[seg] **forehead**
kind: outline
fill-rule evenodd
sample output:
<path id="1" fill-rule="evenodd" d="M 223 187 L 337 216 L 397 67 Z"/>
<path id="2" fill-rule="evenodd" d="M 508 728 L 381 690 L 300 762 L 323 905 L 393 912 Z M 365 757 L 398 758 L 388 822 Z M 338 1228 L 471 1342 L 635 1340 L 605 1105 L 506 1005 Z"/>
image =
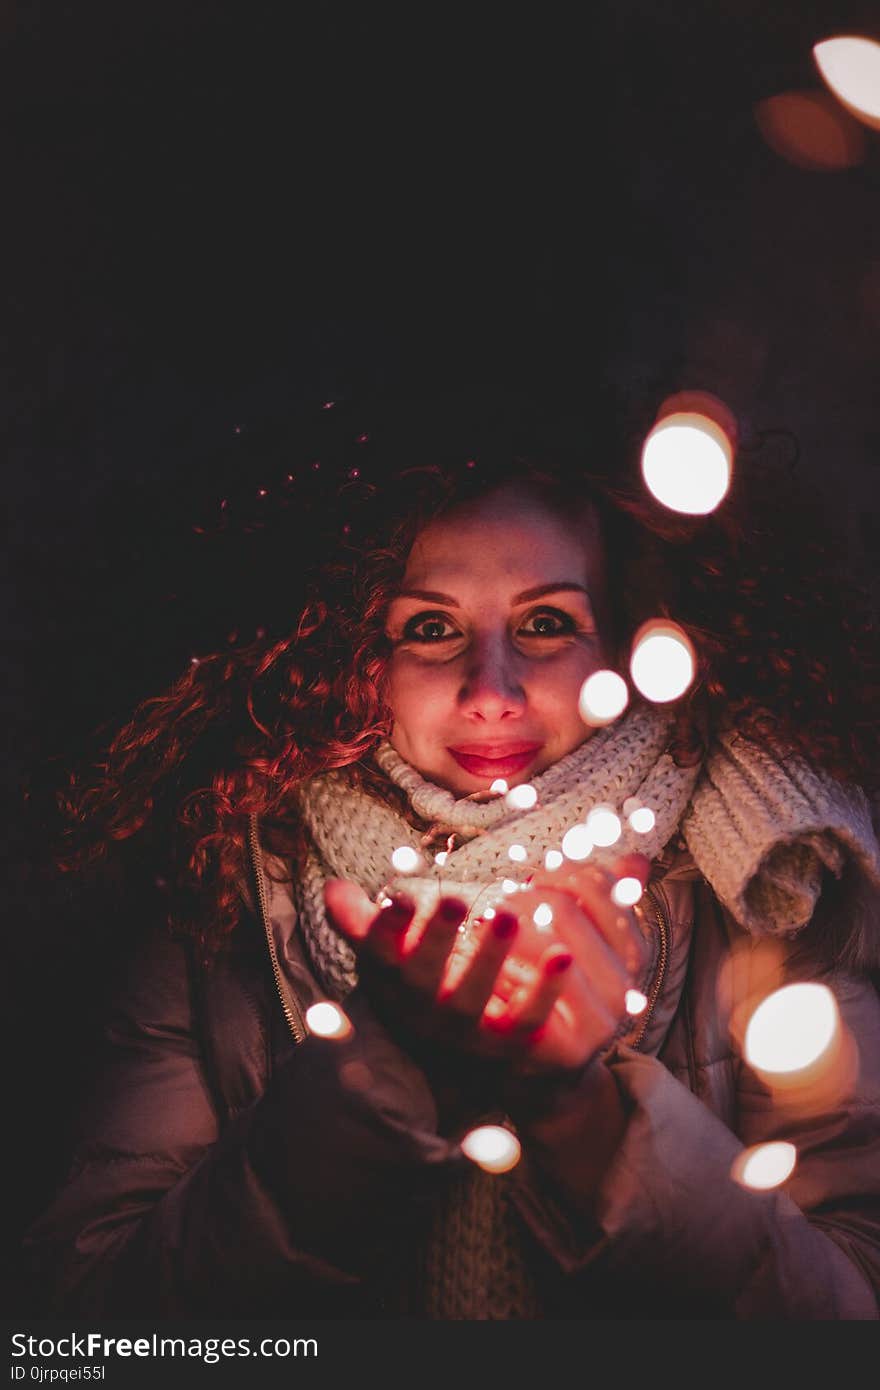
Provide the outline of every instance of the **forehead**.
<path id="1" fill-rule="evenodd" d="M 454 585 L 471 582 L 483 586 L 496 581 L 521 588 L 551 580 L 582 582 L 593 589 L 601 578 L 603 564 L 598 519 L 594 509 L 587 501 L 572 496 L 570 513 L 566 516 L 542 499 L 538 491 L 514 483 L 474 501 L 462 504 L 429 523 L 416 537 L 407 561 L 405 581 L 415 586 L 454 589 Z"/>

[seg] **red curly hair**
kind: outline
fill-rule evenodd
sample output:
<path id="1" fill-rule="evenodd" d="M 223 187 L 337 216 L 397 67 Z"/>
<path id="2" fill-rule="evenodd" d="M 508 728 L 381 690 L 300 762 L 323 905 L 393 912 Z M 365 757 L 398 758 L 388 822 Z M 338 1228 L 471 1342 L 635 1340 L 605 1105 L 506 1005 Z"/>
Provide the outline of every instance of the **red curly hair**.
<path id="1" fill-rule="evenodd" d="M 680 763 L 699 757 L 716 728 L 733 725 L 756 739 L 772 738 L 873 793 L 878 784 L 876 627 L 867 587 L 840 574 L 821 538 L 821 520 L 776 477 L 740 459 L 733 493 L 712 518 L 675 517 L 650 500 L 637 478 L 585 469 L 582 450 L 548 447 L 527 455 L 503 443 L 478 455 L 413 462 L 411 447 L 387 448 L 381 485 L 354 466 L 316 507 L 276 505 L 262 539 L 282 556 L 296 551 L 309 574 L 308 596 L 286 625 L 282 606 L 273 628 L 254 640 L 204 655 L 164 692 L 143 701 L 90 766 L 71 770 L 57 800 L 62 816 L 54 862 L 64 874 L 96 866 L 116 853 L 150 856 L 165 888 L 169 926 L 196 938 L 206 956 L 219 949 L 239 921 L 249 813 L 257 812 L 267 849 L 295 860 L 302 844 L 290 793 L 302 780 L 343 765 L 380 797 L 397 798 L 372 767 L 368 754 L 390 729 L 391 713 L 382 696 L 389 649 L 383 621 L 416 534 L 431 517 L 517 478 L 568 516 L 573 495 L 592 503 L 598 515 L 607 559 L 606 636 L 623 671 L 633 632 L 649 617 L 670 615 L 689 632 L 699 656 L 697 679 L 679 703 L 673 754 Z"/>

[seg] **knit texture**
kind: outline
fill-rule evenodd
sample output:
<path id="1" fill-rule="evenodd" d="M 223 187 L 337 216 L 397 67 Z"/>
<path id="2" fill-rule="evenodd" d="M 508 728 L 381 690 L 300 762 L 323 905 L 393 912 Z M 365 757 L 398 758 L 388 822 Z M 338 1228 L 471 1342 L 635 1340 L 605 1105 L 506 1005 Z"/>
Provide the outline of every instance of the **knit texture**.
<path id="1" fill-rule="evenodd" d="M 374 898 L 399 888 L 417 900 L 417 918 L 429 915 L 442 892 L 465 898 L 469 921 L 505 897 L 504 880 L 523 880 L 597 804 L 610 806 L 622 819 L 622 835 L 612 847 L 592 850 L 591 861 L 607 863 L 634 849 L 654 859 L 679 829 L 700 871 L 735 918 L 753 934 L 794 934 L 810 920 L 821 890 L 823 870 L 880 885 L 880 856 L 866 798 L 859 788 L 843 786 L 796 757 L 782 757 L 733 733 L 718 738 L 704 767 L 678 768 L 668 750 L 672 718 L 661 709 L 641 704 L 532 780 L 538 802 L 528 811 L 510 809 L 503 796 L 483 803 L 459 797 L 427 781 L 386 742 L 374 754 L 379 769 L 407 794 L 412 809 L 438 833 L 428 846 L 422 833 L 396 811 L 355 786 L 344 769 L 314 779 L 299 790 L 299 805 L 311 840 L 305 861 L 293 881 L 300 926 L 315 971 L 329 995 L 341 1000 L 357 982 L 355 953 L 327 920 L 323 892 L 327 876 L 352 879 Z M 507 1183 L 473 1168 L 437 1200 L 430 1236 L 422 1252 L 421 1313 L 432 1319 L 519 1319 L 541 1317 L 541 1301 L 525 1252 L 523 1227 L 507 1202 Z M 656 822 L 648 835 L 637 834 L 623 818 L 623 803 L 632 796 L 652 809 Z M 408 845 L 422 856 L 417 874 L 397 876 L 390 863 L 394 849 Z M 454 837 L 444 865 L 433 862 L 437 844 Z M 513 862 L 508 853 L 514 843 L 526 849 L 526 862 Z"/>

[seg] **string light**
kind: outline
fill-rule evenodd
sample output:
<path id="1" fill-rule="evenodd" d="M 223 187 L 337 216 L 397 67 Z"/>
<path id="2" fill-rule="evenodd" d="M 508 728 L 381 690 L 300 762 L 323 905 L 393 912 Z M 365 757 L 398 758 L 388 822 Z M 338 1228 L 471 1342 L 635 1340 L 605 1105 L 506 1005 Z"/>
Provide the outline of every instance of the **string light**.
<path id="1" fill-rule="evenodd" d="M 611 723 L 623 712 L 628 702 L 629 695 L 626 683 L 618 673 L 611 670 L 604 669 L 594 673 L 583 682 L 578 699 L 578 711 L 583 721 L 589 725 L 599 727 Z"/>
<path id="2" fill-rule="evenodd" d="M 610 896 L 616 905 L 625 907 L 632 906 L 639 901 L 643 893 L 642 884 L 638 878 L 626 876 L 617 881 L 612 889 Z"/>
<path id="3" fill-rule="evenodd" d="M 665 620 L 650 620 L 640 628 L 634 640 L 630 666 L 630 671 L 634 684 L 645 698 L 655 703 L 665 703 L 679 698 L 692 683 L 695 672 L 695 658 L 692 643 L 678 624 Z"/>
<path id="4" fill-rule="evenodd" d="M 754 1146 L 741 1152 L 734 1161 L 730 1175 L 742 1186 L 755 1190 L 766 1191 L 781 1185 L 793 1172 L 797 1159 L 797 1151 L 794 1145 L 785 1141 L 775 1141 Z"/>
<path id="5" fill-rule="evenodd" d="M 502 778 L 496 778 L 491 784 L 489 789 L 491 792 L 503 795 L 508 792 L 508 784 L 506 780 Z"/>
<path id="6" fill-rule="evenodd" d="M 564 856 L 574 861 L 582 861 L 589 856 L 593 848 L 593 842 L 585 824 L 579 824 L 570 828 L 562 838 L 562 849 Z"/>
<path id="7" fill-rule="evenodd" d="M 621 820 L 609 806 L 596 806 L 589 812 L 586 822 L 586 829 L 594 845 L 601 847 L 609 847 L 618 841 L 622 832 Z"/>
<path id="8" fill-rule="evenodd" d="M 654 828 L 656 819 L 653 811 L 648 807 L 638 807 L 628 816 L 628 823 L 635 832 L 641 834 L 647 834 Z"/>
<path id="9" fill-rule="evenodd" d="M 398 872 L 407 873 L 413 872 L 421 864 L 421 858 L 417 851 L 409 846 L 400 846 L 393 851 L 391 858 L 392 865 Z"/>
<path id="10" fill-rule="evenodd" d="M 508 850 L 508 855 L 511 860 L 515 862 L 522 863 L 527 860 L 527 851 L 525 847 L 520 844 L 512 844 Z"/>
<path id="11" fill-rule="evenodd" d="M 564 861 L 564 856 L 562 852 L 556 849 L 552 849 L 547 851 L 545 855 L 544 864 L 546 869 L 552 871 L 560 867 Z"/>
<path id="12" fill-rule="evenodd" d="M 505 799 L 507 805 L 513 809 L 529 809 L 537 803 L 538 795 L 534 787 L 527 783 L 517 786 L 508 792 Z"/>
<path id="13" fill-rule="evenodd" d="M 518 891 L 520 886 L 516 881 L 506 878 L 502 881 L 502 889 L 504 893 L 509 895 Z"/>
<path id="14" fill-rule="evenodd" d="M 770 1073 L 791 1073 L 809 1067 L 825 1053 L 835 1036 L 838 1026 L 838 1010 L 834 996 L 826 985 L 802 982 L 782 987 L 766 997 L 753 1013 L 746 1028 L 744 1046 L 746 1060 L 758 1070 Z"/>
<path id="15" fill-rule="evenodd" d="M 648 1000 L 644 993 L 636 989 L 632 988 L 626 991 L 625 996 L 625 1007 L 628 1014 L 632 1016 L 637 1016 L 643 1012 L 647 1006 Z"/>
<path id="16" fill-rule="evenodd" d="M 540 903 L 533 913 L 533 920 L 536 926 L 540 928 L 545 928 L 549 927 L 553 920 L 554 915 L 551 906 L 547 903 Z"/>
<path id="17" fill-rule="evenodd" d="M 340 1040 L 350 1035 L 353 1031 L 351 1023 L 341 1008 L 329 1001 L 321 1001 L 310 1006 L 305 1015 L 305 1022 L 310 1034 L 327 1039 Z"/>
<path id="18" fill-rule="evenodd" d="M 835 96 L 851 114 L 874 128 L 880 128 L 880 44 L 868 38 L 850 35 L 832 37 L 813 46 L 813 55 L 822 78 Z"/>
<path id="19" fill-rule="evenodd" d="M 434 859 L 435 863 L 442 868 L 446 864 L 448 857 L 448 851 L 440 851 L 435 854 Z"/>
<path id="20" fill-rule="evenodd" d="M 516 1135 L 504 1127 L 495 1125 L 481 1125 L 468 1132 L 461 1141 L 461 1149 L 469 1159 L 486 1172 L 498 1174 L 511 1170 L 520 1161 L 521 1147 Z"/>
<path id="21" fill-rule="evenodd" d="M 641 461 L 642 474 L 646 485 L 654 497 L 670 510 L 689 515 L 706 515 L 716 508 L 729 490 L 732 464 L 732 445 L 724 430 L 713 420 L 697 412 L 682 411 L 667 415 L 651 430 L 644 443 Z"/>

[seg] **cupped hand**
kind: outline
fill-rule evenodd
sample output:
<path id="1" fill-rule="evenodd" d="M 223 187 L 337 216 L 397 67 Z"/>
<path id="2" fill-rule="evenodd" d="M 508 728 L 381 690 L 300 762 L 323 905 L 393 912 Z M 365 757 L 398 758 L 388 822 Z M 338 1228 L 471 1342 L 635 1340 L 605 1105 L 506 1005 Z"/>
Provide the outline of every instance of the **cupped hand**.
<path id="1" fill-rule="evenodd" d="M 460 950 L 459 928 L 467 914 L 467 904 L 454 897 L 441 898 L 432 916 L 418 929 L 412 926 L 416 905 L 403 894 L 379 910 L 355 883 L 328 879 L 324 896 L 329 918 L 355 948 L 362 985 L 387 1021 L 417 1038 L 511 1063 L 523 1072 L 581 1068 L 612 1040 L 626 1014 L 625 991 L 639 983 L 645 960 L 645 945 L 633 912 L 612 902 L 611 889 L 621 875 L 647 880 L 648 861 L 639 855 L 620 860 L 611 873 L 588 866 L 573 866 L 536 876 L 524 890 L 509 896 L 493 917 L 475 921 L 470 950 Z M 545 933 L 533 923 L 538 904 L 547 902 L 553 911 L 553 926 Z"/>

